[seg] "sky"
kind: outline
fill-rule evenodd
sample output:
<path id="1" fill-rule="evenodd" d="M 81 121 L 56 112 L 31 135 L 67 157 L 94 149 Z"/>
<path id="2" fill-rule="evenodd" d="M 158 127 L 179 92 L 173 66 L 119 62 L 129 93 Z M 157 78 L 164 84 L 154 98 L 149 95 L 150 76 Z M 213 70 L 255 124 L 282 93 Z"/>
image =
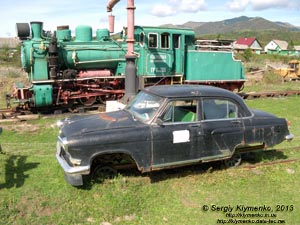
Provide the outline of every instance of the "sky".
<path id="1" fill-rule="evenodd" d="M 156 26 L 164 24 L 182 24 L 189 21 L 202 22 L 214 22 L 241 16 L 256 17 L 262 17 L 271 21 L 275 21 L 286 22 L 300 27 L 300 0 L 164 0 L 135 0 L 135 24 L 139 25 Z M 47 0 L 49 1 L 33 0 L 28 1 L 20 0 L 2 0 L 0 5 L 1 9 L 0 18 L 0 37 L 16 37 L 16 23 L 29 23 L 32 21 L 39 21 L 43 22 L 43 29 L 47 31 L 54 31 L 57 26 L 68 25 L 72 31 L 79 25 L 90 25 L 94 31 L 97 29 L 108 28 L 108 17 L 111 13 L 106 13 L 106 6 L 109 0 Z M 121 0 L 115 6 L 112 13 L 115 17 L 115 32 L 121 31 L 122 27 L 127 25 L 127 21 L 126 0 Z"/>

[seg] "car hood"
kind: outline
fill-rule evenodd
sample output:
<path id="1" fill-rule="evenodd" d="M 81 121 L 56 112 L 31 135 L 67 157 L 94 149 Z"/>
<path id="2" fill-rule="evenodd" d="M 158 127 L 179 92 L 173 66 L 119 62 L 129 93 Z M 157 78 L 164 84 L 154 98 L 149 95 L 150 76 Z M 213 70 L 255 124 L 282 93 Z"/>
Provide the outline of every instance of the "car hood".
<path id="1" fill-rule="evenodd" d="M 130 112 L 123 110 L 114 112 L 106 113 L 101 113 L 92 115 L 84 116 L 77 116 L 66 119 L 62 121 L 61 134 L 66 137 L 79 136 L 88 133 L 102 131 L 100 130 L 117 129 L 136 126 L 141 122 L 136 121 Z"/>

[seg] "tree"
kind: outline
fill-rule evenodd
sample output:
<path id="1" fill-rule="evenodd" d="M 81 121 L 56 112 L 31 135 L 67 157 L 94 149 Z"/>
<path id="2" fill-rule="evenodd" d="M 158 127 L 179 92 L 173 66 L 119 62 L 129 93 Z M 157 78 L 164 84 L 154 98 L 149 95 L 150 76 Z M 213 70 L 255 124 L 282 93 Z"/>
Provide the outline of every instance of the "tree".
<path id="1" fill-rule="evenodd" d="M 252 57 L 252 50 L 249 48 L 247 48 L 244 53 L 244 57 L 247 62 L 249 62 Z"/>
<path id="2" fill-rule="evenodd" d="M 292 40 L 289 42 L 288 48 L 289 50 L 293 50 L 294 48 L 294 44 Z"/>
<path id="3" fill-rule="evenodd" d="M 1 61 L 8 62 L 9 60 L 9 46 L 7 44 L 3 44 L 0 48 L 0 59 Z"/>

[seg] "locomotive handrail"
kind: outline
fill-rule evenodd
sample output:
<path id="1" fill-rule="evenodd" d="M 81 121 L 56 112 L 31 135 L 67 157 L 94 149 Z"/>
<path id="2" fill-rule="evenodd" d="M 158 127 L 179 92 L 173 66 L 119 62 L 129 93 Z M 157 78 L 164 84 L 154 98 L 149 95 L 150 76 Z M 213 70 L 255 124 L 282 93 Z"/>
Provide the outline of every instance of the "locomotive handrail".
<path id="1" fill-rule="evenodd" d="M 101 47 L 97 48 L 83 47 L 79 48 L 76 48 L 76 51 L 87 50 L 98 50 L 105 51 L 109 51 L 113 50 L 113 51 L 117 49 L 111 48 L 105 48 Z M 64 47 L 64 49 L 69 50 L 74 50 L 74 47 L 70 46 L 72 47 L 68 46 L 70 47 Z M 125 49 L 121 48 L 119 49 L 123 50 Z M 126 52 L 126 51 L 127 50 L 123 51 Z"/>
<path id="2" fill-rule="evenodd" d="M 118 42 L 113 39 L 111 39 L 111 41 L 121 48 L 126 54 L 127 49 L 124 49 L 121 45 L 120 46 Z"/>
<path id="3" fill-rule="evenodd" d="M 125 61 L 125 59 L 123 58 L 117 58 L 119 59 L 115 59 L 99 60 L 83 61 L 79 61 L 73 60 L 75 66 L 76 65 L 80 65 L 89 63 L 93 63 L 108 62 L 117 61 L 117 62 L 121 61 Z"/>

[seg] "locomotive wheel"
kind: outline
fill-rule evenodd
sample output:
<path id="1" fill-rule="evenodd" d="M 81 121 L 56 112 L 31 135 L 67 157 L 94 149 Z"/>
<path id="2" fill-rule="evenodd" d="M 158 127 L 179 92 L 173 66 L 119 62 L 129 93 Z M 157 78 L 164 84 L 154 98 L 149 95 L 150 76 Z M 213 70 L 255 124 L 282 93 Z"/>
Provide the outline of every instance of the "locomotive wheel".
<path id="1" fill-rule="evenodd" d="M 64 106 L 67 108 L 72 107 L 74 105 L 75 101 L 75 99 L 69 99 L 66 105 Z"/>
<path id="2" fill-rule="evenodd" d="M 100 103 L 105 104 L 106 102 L 107 101 L 112 100 L 116 100 L 116 96 L 115 94 L 111 94 L 107 93 L 107 94 L 100 96 L 99 95 L 99 99 Z M 113 90 L 113 88 L 108 86 L 103 88 L 105 90 Z"/>
<path id="3" fill-rule="evenodd" d="M 82 105 L 86 106 L 90 106 L 93 105 L 96 101 L 97 100 L 96 96 L 92 96 L 90 97 L 84 97 L 79 99 L 79 101 Z"/>
<path id="4" fill-rule="evenodd" d="M 68 89 L 67 89 L 63 91 L 61 95 L 61 101 L 65 102 L 64 103 L 63 107 L 64 106 L 66 108 L 72 107 L 74 105 L 75 101 L 75 99 L 69 98 L 72 94 L 72 90 Z M 68 100 L 65 100 L 66 99 Z"/>

